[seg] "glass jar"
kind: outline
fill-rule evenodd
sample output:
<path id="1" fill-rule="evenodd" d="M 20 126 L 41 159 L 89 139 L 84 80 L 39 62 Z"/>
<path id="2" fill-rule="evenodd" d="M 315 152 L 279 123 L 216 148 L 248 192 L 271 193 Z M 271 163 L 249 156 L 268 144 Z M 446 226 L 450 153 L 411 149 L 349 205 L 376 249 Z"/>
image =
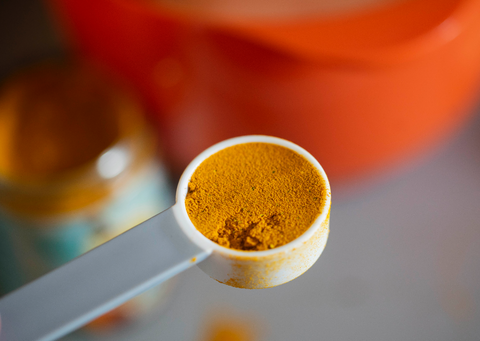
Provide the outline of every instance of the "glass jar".
<path id="1" fill-rule="evenodd" d="M 90 67 L 73 63 L 45 63 L 15 75 L 4 84 L 0 97 L 0 294 L 7 293 L 101 244 L 167 208 L 173 204 L 173 195 L 167 175 L 156 150 L 156 141 L 143 118 L 142 110 L 127 92 L 101 78 Z M 168 283 L 152 289 L 92 322 L 87 328 L 91 330 L 106 330 L 135 319 L 158 306 L 169 285 Z"/>

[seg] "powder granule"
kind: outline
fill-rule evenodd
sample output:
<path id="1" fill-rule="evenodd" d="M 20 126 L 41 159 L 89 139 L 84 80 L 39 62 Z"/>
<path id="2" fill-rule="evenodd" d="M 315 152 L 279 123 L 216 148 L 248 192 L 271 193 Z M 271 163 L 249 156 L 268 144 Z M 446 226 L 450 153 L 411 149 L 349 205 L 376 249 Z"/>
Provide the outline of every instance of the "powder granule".
<path id="1" fill-rule="evenodd" d="M 188 214 L 195 227 L 209 239 L 225 247 L 239 250 L 256 251 L 271 249 L 281 246 L 297 238 L 307 230 L 321 213 L 326 196 L 325 181 L 315 167 L 303 156 L 285 147 L 268 143 L 246 143 L 226 148 L 210 156 L 197 167 L 189 183 L 189 190 L 185 201 Z"/>

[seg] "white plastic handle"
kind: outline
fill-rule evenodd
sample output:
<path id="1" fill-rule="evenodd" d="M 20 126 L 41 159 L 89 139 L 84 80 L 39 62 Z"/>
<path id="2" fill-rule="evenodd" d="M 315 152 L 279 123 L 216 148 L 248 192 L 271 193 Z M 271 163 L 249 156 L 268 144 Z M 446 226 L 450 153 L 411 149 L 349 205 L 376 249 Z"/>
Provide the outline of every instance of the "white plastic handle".
<path id="1" fill-rule="evenodd" d="M 177 203 L 171 208 L 33 282 L 8 295 L 0 301 L 0 317 L 2 321 L 1 341 L 46 341 L 58 338 L 78 328 L 131 298 L 181 272 L 194 264 L 201 262 L 198 266 L 211 277 L 222 283 L 239 288 L 256 289 L 272 287 L 291 281 L 309 269 L 323 252 L 329 233 L 329 215 L 331 203 L 330 189 L 325 172 L 315 158 L 302 148 L 288 141 L 270 136 L 252 135 L 225 140 L 207 149 L 191 162 L 182 175 L 177 188 Z M 249 142 L 272 143 L 289 148 L 303 156 L 315 166 L 325 180 L 325 202 L 321 213 L 307 231 L 291 242 L 271 250 L 248 252 L 225 248 L 213 242 L 201 234 L 189 219 L 185 206 L 188 184 L 194 171 L 206 158 L 227 147 Z"/>
<path id="2" fill-rule="evenodd" d="M 0 300 L 0 315 L 2 328 L 0 334 L 0 341 L 43 341 L 54 340 L 63 336 L 116 307 L 142 292 L 159 284 L 208 257 L 211 251 L 200 248 L 188 239 L 179 227 L 174 212 L 175 206 L 161 213 L 38 279 L 9 294 Z"/>

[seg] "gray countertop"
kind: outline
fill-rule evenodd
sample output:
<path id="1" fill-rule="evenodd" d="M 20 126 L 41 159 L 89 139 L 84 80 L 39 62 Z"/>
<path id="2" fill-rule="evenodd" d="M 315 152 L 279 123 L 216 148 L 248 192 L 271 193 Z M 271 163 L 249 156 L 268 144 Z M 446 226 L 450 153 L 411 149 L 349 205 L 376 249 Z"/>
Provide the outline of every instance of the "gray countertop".
<path id="1" fill-rule="evenodd" d="M 219 311 L 241 319 L 252 319 L 256 328 L 261 330 L 262 340 L 437 340 L 478 340 L 480 336 L 480 249 L 478 245 L 480 241 L 480 121 L 477 119 L 454 139 L 430 155 L 391 177 L 336 201 L 334 188 L 331 218 L 331 233 L 324 253 L 313 267 L 296 280 L 276 288 L 254 291 L 230 288 L 214 281 L 197 268 L 192 268 L 178 277 L 169 303 L 149 321 L 125 330 L 121 337 L 117 335 L 97 340 L 199 340 L 205 324 Z"/>

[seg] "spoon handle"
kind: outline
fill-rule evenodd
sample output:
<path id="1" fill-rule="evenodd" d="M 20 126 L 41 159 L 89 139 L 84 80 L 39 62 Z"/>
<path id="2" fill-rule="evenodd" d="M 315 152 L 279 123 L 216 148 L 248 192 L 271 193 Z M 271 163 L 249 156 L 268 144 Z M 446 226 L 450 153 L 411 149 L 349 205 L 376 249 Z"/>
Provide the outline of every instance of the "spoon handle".
<path id="1" fill-rule="evenodd" d="M 189 240 L 178 225 L 172 207 L 51 272 L 9 294 L 0 300 L 0 313 L 1 323 L 0 340 L 17 341 L 40 341 L 54 340 L 63 336 L 152 287 L 159 284 L 208 257 L 211 251 L 202 249 Z"/>

